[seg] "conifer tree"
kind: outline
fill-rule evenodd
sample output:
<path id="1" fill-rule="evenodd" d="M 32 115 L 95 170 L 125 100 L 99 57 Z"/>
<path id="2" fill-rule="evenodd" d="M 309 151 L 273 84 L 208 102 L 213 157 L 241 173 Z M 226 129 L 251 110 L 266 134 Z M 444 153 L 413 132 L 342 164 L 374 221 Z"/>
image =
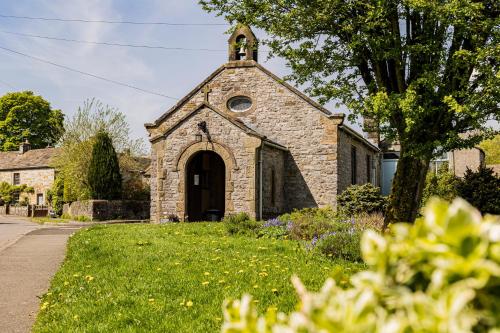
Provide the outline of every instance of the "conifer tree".
<path id="1" fill-rule="evenodd" d="M 112 143 L 112 140 L 106 132 L 100 131 L 97 135 L 93 146 L 91 159 L 88 171 L 87 179 L 90 189 L 92 199 L 111 200 L 120 199 L 122 190 L 122 177 L 120 171 L 117 155 Z"/>

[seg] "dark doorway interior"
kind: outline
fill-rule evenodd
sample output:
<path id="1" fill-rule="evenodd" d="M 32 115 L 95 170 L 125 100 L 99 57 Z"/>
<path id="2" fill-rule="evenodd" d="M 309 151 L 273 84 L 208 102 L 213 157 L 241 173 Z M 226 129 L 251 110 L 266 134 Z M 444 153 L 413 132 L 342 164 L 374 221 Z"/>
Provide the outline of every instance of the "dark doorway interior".
<path id="1" fill-rule="evenodd" d="M 225 204 L 225 166 L 224 162 L 220 156 L 214 152 L 210 151 L 202 151 L 194 155 L 188 163 L 186 168 L 187 218 L 188 221 L 212 221 L 219 220 L 224 216 Z"/>

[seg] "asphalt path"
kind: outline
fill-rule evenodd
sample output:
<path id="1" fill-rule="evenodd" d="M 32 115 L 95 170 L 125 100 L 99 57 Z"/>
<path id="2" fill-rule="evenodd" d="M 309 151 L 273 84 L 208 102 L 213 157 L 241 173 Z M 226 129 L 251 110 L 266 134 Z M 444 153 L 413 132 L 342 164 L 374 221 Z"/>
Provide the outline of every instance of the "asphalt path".
<path id="1" fill-rule="evenodd" d="M 58 269 L 65 256 L 68 237 L 82 227 L 78 226 L 42 226 L 21 218 L 0 216 L 0 332 L 4 333 L 17 332 L 29 332 L 35 320 L 39 307 L 39 297 L 48 290 L 51 279 Z"/>

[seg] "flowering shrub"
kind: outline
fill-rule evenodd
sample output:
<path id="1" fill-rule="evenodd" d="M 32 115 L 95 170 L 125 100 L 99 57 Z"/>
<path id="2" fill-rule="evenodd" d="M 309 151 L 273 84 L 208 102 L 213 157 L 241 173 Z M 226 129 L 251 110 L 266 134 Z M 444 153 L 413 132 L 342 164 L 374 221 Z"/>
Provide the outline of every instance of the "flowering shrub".
<path id="1" fill-rule="evenodd" d="M 364 233 L 361 245 L 364 260 L 368 266 L 368 270 L 353 275 L 350 280 L 351 288 L 343 289 L 330 279 L 318 293 L 308 292 L 296 277 L 293 281 L 301 300 L 299 310 L 288 315 L 269 310 L 265 317 L 259 317 L 250 296 L 245 296 L 240 300 L 225 302 L 223 332 L 231 333 L 246 332 L 394 332 L 500 332 L 500 218 L 496 216 L 481 217 L 480 213 L 462 199 L 456 199 L 451 205 L 438 199 L 432 199 L 424 210 L 424 218 L 417 220 L 415 225 L 399 224 L 391 227 L 391 233 L 384 236 L 370 230 Z"/>
<path id="2" fill-rule="evenodd" d="M 288 226 L 290 223 L 283 222 L 278 218 L 272 218 L 274 219 L 267 220 L 258 231 L 258 237 L 278 239 L 284 238 L 289 236 L 289 230 Z"/>
<path id="3" fill-rule="evenodd" d="M 330 257 L 343 259 L 354 262 L 358 262 L 362 260 L 361 255 L 360 247 L 361 231 L 356 228 L 345 229 L 340 231 L 327 233 L 319 237 L 314 244 L 315 238 L 312 243 L 315 247 L 315 250 Z"/>
<path id="4" fill-rule="evenodd" d="M 290 235 L 291 239 L 300 240 L 311 240 L 315 237 L 317 237 L 329 232 L 336 230 L 336 223 L 340 218 L 334 210 L 328 207 L 329 208 L 307 208 L 300 210 L 296 210 L 289 214 L 285 214 L 279 217 L 279 221 L 287 221 L 287 229 Z"/>

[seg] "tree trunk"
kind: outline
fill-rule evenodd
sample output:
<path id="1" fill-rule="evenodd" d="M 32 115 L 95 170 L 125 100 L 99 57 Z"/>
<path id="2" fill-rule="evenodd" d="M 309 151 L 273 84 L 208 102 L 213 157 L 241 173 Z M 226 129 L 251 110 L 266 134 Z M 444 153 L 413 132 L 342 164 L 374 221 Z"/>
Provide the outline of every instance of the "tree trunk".
<path id="1" fill-rule="evenodd" d="M 393 180 L 391 194 L 389 198 L 389 206 L 387 210 L 384 225 L 386 228 L 390 223 L 403 222 L 413 223 L 417 216 L 421 201 L 427 173 L 429 165 L 429 159 L 423 159 L 416 157 L 403 155 L 403 149 L 401 149 L 401 158 L 399 159 L 395 176 Z"/>

